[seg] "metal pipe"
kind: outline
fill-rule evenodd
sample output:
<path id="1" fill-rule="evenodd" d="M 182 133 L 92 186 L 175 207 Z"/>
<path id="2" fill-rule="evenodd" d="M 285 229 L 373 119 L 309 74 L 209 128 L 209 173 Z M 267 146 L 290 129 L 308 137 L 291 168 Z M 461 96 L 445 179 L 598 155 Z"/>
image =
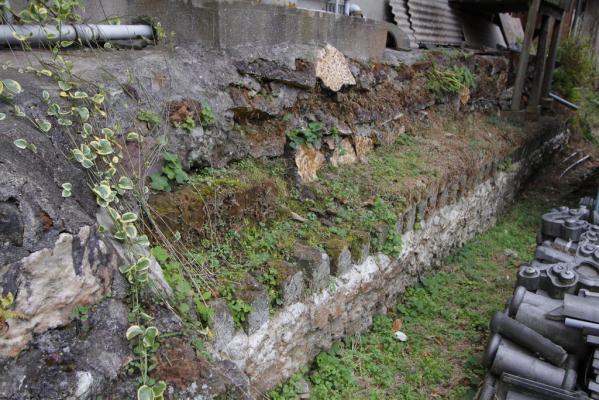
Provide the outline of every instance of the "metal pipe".
<path id="1" fill-rule="evenodd" d="M 563 305 L 562 301 L 539 295 L 528 291 L 524 287 L 520 286 L 516 288 L 516 289 L 512 298 L 509 303 L 509 316 L 512 317 L 516 315 L 521 304 L 525 303 L 529 305 L 537 307 L 547 312 L 549 312 Z"/>
<path id="2" fill-rule="evenodd" d="M 567 326 L 562 322 L 550 320 L 545 317 L 546 311 L 540 308 L 523 302 L 518 309 L 514 319 L 527 326 L 558 345 L 562 347 L 567 351 L 573 354 L 580 354 L 585 351 L 585 346 L 581 332 L 578 330 Z"/>
<path id="3" fill-rule="evenodd" d="M 495 393 L 497 380 L 491 373 L 487 373 L 483 384 L 480 389 L 476 398 L 476 400 L 493 400 Z"/>
<path id="4" fill-rule="evenodd" d="M 14 36 L 28 37 L 28 43 L 33 46 L 38 46 L 47 43 L 62 41 L 74 41 L 81 40 L 82 43 L 97 42 L 103 42 L 113 40 L 123 40 L 141 37 L 153 38 L 153 30 L 152 26 L 143 24 L 135 25 L 105 25 L 71 24 L 58 27 L 50 25 L 0 25 L 0 45 L 18 45 L 22 42 Z"/>
<path id="5" fill-rule="evenodd" d="M 497 312 L 492 319 L 490 327 L 492 332 L 501 334 L 503 336 L 526 349 L 541 356 L 545 360 L 559 367 L 563 366 L 569 354 L 560 346 L 523 324 L 510 318 L 501 312 Z"/>
<path id="6" fill-rule="evenodd" d="M 14 22 L 14 18 L 12 13 L 11 10 L 10 2 L 9 0 L 5 0 L 4 2 L 4 6 L 0 6 L 0 14 L 2 15 L 3 19 L 2 24 L 6 23 L 11 24 Z"/>
<path id="7" fill-rule="evenodd" d="M 505 372 L 540 382 L 545 384 L 570 390 L 573 388 L 576 382 L 576 372 L 573 370 L 566 370 L 552 365 L 546 362 L 540 360 L 522 351 L 519 347 L 504 339 L 492 340 L 491 343 L 497 347 L 488 351 L 495 354 L 491 367 L 491 372 L 497 375 L 500 375 Z"/>
<path id="8" fill-rule="evenodd" d="M 591 322 L 570 318 L 565 318 L 565 325 L 571 328 L 580 329 L 590 334 L 595 335 L 599 335 L 599 324 Z"/>
<path id="9" fill-rule="evenodd" d="M 550 92 L 549 92 L 548 96 L 561 104 L 572 109 L 577 110 L 579 109 L 579 106 L 566 100 L 554 93 Z"/>

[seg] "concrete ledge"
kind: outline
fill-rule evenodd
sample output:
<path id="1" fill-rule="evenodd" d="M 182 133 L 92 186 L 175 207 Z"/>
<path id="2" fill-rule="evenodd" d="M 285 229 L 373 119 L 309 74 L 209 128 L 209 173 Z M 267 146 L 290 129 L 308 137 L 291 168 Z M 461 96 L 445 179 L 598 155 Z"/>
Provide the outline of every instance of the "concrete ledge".
<path id="1" fill-rule="evenodd" d="M 347 55 L 362 60 L 382 58 L 386 46 L 387 32 L 390 27 L 388 23 L 307 10 L 290 8 L 283 6 L 256 4 L 244 1 L 186 0 L 105 0 L 101 2 L 88 2 L 85 15 L 86 21 L 97 22 L 112 16 L 120 16 L 124 22 L 133 21 L 142 17 L 151 17 L 160 21 L 166 31 L 175 33 L 174 42 L 179 43 L 198 43 L 211 48 L 229 49 L 247 46 L 259 47 L 286 44 L 311 44 L 318 45 L 329 43 Z M 14 9 L 21 10 L 26 6 L 26 2 L 19 0 L 12 2 Z M 392 35 L 397 38 L 398 46 L 402 46 L 403 41 L 398 37 L 397 26 L 390 25 L 395 28 Z"/>

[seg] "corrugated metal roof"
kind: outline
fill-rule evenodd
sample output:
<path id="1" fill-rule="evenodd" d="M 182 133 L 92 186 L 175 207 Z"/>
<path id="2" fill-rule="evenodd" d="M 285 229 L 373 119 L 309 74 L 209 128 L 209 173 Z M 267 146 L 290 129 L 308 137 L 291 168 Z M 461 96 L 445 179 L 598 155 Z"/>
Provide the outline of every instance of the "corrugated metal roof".
<path id="1" fill-rule="evenodd" d="M 460 45 L 464 42 L 462 27 L 458 13 L 449 3 L 449 0 L 391 0 L 390 3 L 397 23 L 405 32 L 413 33 L 416 44 L 437 44 Z"/>
<path id="2" fill-rule="evenodd" d="M 407 4 L 407 0 L 391 0 L 390 3 L 397 25 L 407 34 L 410 41 L 411 47 L 416 48 L 418 47 L 418 44 L 410 23 L 409 18 Z"/>
<path id="3" fill-rule="evenodd" d="M 449 0 L 408 0 L 408 13 L 410 17 L 411 26 L 415 33 L 416 39 L 419 43 L 426 43 L 460 45 L 464 42 L 462 29 L 458 14 L 449 4 Z"/>

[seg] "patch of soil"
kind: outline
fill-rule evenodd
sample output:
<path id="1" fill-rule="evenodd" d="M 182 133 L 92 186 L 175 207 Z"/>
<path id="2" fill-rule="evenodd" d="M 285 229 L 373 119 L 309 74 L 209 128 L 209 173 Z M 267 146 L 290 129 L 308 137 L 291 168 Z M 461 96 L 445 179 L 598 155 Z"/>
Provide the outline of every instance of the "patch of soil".
<path id="1" fill-rule="evenodd" d="M 198 101 L 189 99 L 183 99 L 178 101 L 172 101 L 167 104 L 167 108 L 169 117 L 169 121 L 173 126 L 177 126 L 181 124 L 189 118 L 199 122 L 199 118 L 202 107 Z"/>
<path id="2" fill-rule="evenodd" d="M 225 233 L 232 229 L 237 230 L 246 219 L 255 222 L 263 222 L 273 217 L 277 210 L 276 200 L 278 192 L 277 186 L 271 181 L 263 181 L 248 185 L 243 185 L 238 181 L 225 180 L 215 182 L 211 185 L 188 185 L 174 192 L 159 193 L 152 196 L 149 201 L 149 207 L 158 226 L 167 236 L 171 236 L 178 231 L 186 243 L 195 239 L 209 238 L 216 233 Z"/>
<path id="3" fill-rule="evenodd" d="M 599 147 L 585 139 L 579 132 L 575 131 L 571 133 L 568 144 L 552 158 L 553 159 L 546 163 L 540 174 L 539 178 L 535 182 L 535 186 L 542 188 L 546 188 L 564 196 L 579 192 L 581 196 L 588 195 L 595 196 L 597 188 L 599 184 Z"/>
<path id="4" fill-rule="evenodd" d="M 194 382 L 205 379 L 210 378 L 210 365 L 206 360 L 198 358 L 194 350 L 186 340 L 175 337 L 171 337 L 161 342 L 157 357 L 157 366 L 152 375 L 155 380 L 162 380 L 181 389 L 185 389 Z"/>

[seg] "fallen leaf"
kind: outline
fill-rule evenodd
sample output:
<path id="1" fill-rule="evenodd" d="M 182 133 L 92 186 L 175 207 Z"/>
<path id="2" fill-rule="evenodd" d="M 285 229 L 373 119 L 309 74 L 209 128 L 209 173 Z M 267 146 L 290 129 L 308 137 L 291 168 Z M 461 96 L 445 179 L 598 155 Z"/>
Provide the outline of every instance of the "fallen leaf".
<path id="1" fill-rule="evenodd" d="M 403 322 L 399 319 L 395 319 L 393 323 L 392 328 L 394 332 L 399 331 L 401 330 Z"/>

